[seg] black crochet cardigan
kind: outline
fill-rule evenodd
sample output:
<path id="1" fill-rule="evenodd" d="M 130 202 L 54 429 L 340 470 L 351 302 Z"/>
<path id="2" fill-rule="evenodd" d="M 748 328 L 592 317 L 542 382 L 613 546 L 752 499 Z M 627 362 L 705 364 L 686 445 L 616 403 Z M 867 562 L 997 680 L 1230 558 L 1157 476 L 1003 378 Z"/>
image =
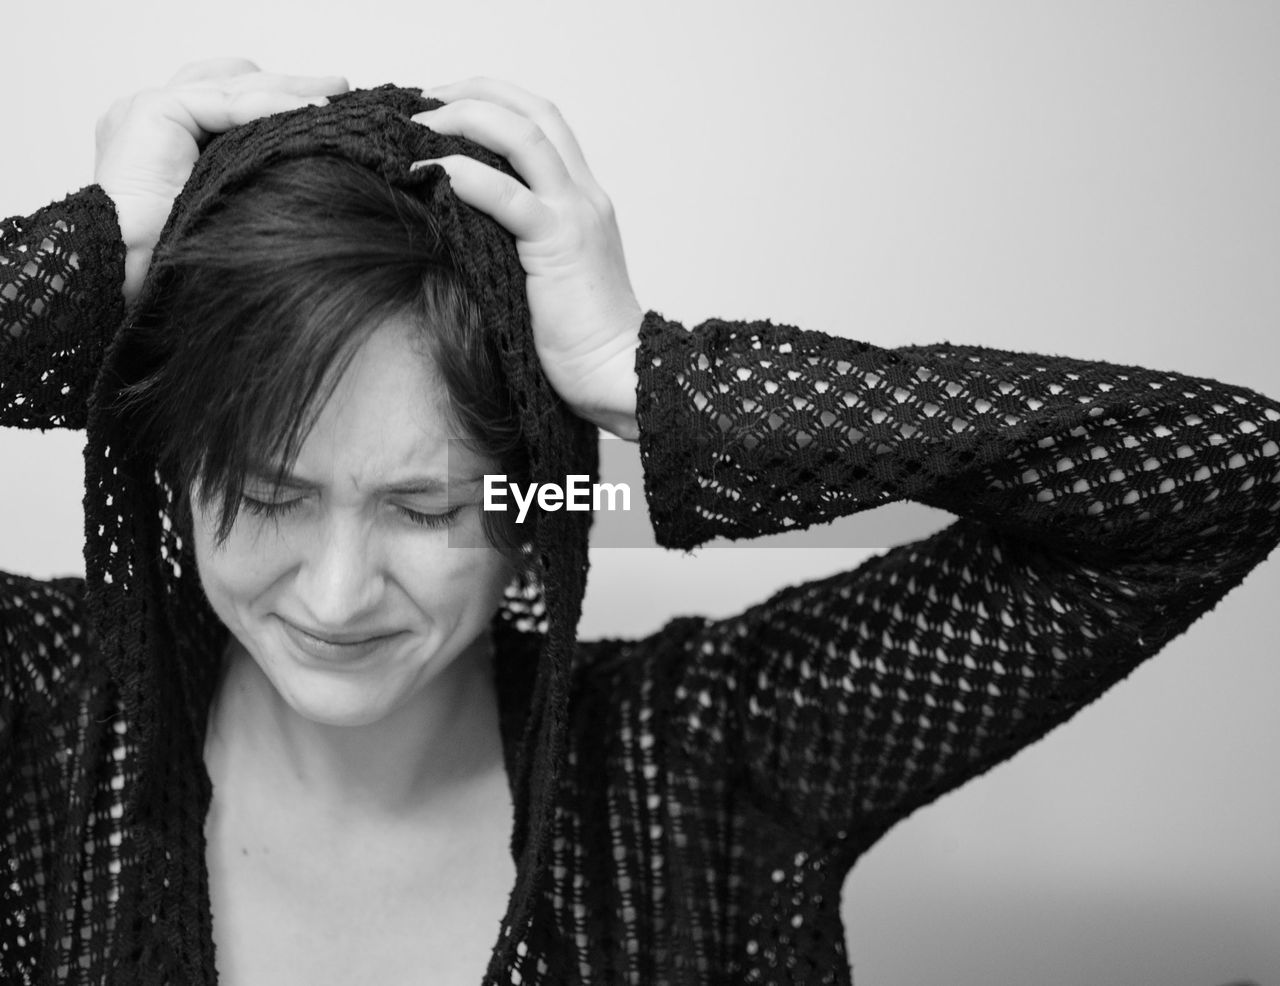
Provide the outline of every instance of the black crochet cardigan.
<path id="1" fill-rule="evenodd" d="M 515 853 L 520 879 L 496 941 L 486 983 L 850 983 L 840 912 L 841 885 L 853 862 L 899 819 L 1028 745 L 1100 695 L 1212 607 L 1280 542 L 1280 404 L 1246 389 L 1167 372 L 948 344 L 890 349 L 767 323 L 707 322 L 690 332 L 650 312 L 638 356 L 641 445 L 649 510 L 660 543 L 676 547 L 797 528 L 908 497 L 959 516 L 941 533 L 876 556 L 852 571 L 787 590 L 729 620 L 678 619 L 647 639 L 575 643 L 555 782 L 524 791 L 516 811 L 549 818 L 545 853 Z M 85 602 L 118 571 L 90 557 L 88 581 L 0 575 L 0 982 L 214 983 L 215 978 L 202 826 L 210 795 L 206 773 L 190 760 L 210 699 L 208 677 L 171 682 L 140 666 L 130 681 L 104 652 L 115 616 Z M 30 217 L 0 224 L 0 426 L 82 428 L 118 310 L 123 252 L 111 203 L 93 186 Z M 529 669 L 543 649 L 545 625 L 505 623 L 496 664 L 508 772 L 528 761 Z M 192 650 L 219 636 L 197 604 L 170 587 L 151 606 L 168 618 L 146 629 Z M 165 696 L 163 715 L 139 736 L 134 703 L 149 690 Z M 175 584 L 184 548 L 170 543 L 147 563 Z M 86 494 L 86 537 L 93 545 L 103 523 L 91 489 Z M 116 504 L 124 534 L 157 521 Z"/>

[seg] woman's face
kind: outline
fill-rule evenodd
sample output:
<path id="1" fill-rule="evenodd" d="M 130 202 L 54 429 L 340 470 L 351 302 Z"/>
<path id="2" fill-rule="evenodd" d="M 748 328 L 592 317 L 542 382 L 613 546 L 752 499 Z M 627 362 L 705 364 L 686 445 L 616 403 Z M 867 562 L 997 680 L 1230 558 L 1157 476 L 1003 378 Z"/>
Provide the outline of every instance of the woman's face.
<path id="1" fill-rule="evenodd" d="M 475 654 L 513 572 L 505 558 L 485 540 L 481 526 L 482 476 L 492 465 L 453 441 L 444 411 L 445 394 L 430 363 L 410 342 L 414 327 L 404 318 L 384 322 L 359 350 L 306 438 L 285 486 L 273 487 L 271 462 L 247 480 L 242 507 L 227 541 L 216 544 L 217 509 L 193 495 L 194 545 L 201 582 L 215 612 L 297 713 L 314 721 L 336 725 L 369 725 L 412 700 L 452 665 Z"/>

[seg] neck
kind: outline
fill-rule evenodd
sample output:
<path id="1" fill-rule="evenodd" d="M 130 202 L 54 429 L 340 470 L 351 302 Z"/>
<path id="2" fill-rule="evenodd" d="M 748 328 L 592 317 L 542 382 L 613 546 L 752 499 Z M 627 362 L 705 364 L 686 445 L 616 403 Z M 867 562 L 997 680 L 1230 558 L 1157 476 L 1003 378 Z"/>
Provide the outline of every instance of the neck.
<path id="1" fill-rule="evenodd" d="M 469 785 L 503 767 L 490 640 L 485 635 L 407 703 L 376 722 L 360 726 L 336 726 L 312 721 L 298 714 L 283 699 L 255 661 L 233 638 L 228 648 L 225 674 L 214 701 L 206 744 L 206 759 L 216 783 L 216 764 L 251 765 L 267 795 L 318 811 L 335 819 L 384 819 L 412 815 L 451 803 Z"/>

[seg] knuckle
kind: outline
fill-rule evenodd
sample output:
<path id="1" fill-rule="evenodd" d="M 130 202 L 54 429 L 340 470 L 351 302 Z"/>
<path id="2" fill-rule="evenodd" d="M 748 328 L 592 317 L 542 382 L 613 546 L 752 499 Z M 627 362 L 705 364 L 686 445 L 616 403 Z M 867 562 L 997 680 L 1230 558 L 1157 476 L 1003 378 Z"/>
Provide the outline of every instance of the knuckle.
<path id="1" fill-rule="evenodd" d="M 518 139 L 521 146 L 532 149 L 536 149 L 548 143 L 548 138 L 545 131 L 535 123 L 529 121 L 520 127 Z"/>
<path id="2" fill-rule="evenodd" d="M 248 118 L 262 113 L 275 104 L 272 93 L 268 90 L 253 88 L 242 88 L 226 92 L 226 105 L 232 116 L 242 121 Z"/>
<path id="3" fill-rule="evenodd" d="M 97 130 L 100 134 L 103 130 L 118 126 L 120 121 L 128 112 L 134 98 L 132 95 L 115 99 L 97 121 Z"/>
<path id="4" fill-rule="evenodd" d="M 255 71 L 230 75 L 220 81 L 220 86 L 231 92 L 237 92 L 279 84 L 279 77 L 273 74 Z"/>
<path id="5" fill-rule="evenodd" d="M 143 114 L 148 114 L 156 112 L 166 105 L 172 97 L 170 90 L 159 87 L 150 87 L 139 91 L 125 100 L 124 115 Z"/>
<path id="6" fill-rule="evenodd" d="M 95 122 L 95 140 L 100 143 L 117 129 L 120 115 L 114 104 Z"/>
<path id="7" fill-rule="evenodd" d="M 582 231 L 582 235 L 594 235 L 608 226 L 608 217 L 603 215 L 595 203 L 587 199 L 583 199 L 578 206 L 575 213 L 576 217 L 575 227 Z"/>
<path id="8" fill-rule="evenodd" d="M 601 188 L 596 187 L 587 189 L 586 195 L 593 205 L 597 214 L 604 219 L 612 220 L 616 214 L 614 205 L 610 197 Z"/>
<path id="9" fill-rule="evenodd" d="M 499 193 L 499 201 L 502 206 L 507 207 L 520 207 L 522 203 L 524 188 L 515 182 L 504 182 Z"/>

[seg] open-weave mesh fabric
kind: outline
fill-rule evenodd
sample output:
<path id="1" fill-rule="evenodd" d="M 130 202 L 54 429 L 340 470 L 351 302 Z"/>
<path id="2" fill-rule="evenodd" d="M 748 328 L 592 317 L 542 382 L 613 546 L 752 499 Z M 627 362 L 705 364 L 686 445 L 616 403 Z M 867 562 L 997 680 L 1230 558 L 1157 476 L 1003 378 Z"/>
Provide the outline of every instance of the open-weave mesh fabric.
<path id="1" fill-rule="evenodd" d="M 90 189 L 74 200 L 5 225 L 6 372 L 4 424 L 86 427 L 86 584 L 83 619 L 96 653 L 95 668 L 105 668 L 127 733 L 114 806 L 121 818 L 114 844 L 113 905 L 91 920 L 115 940 L 112 960 L 154 970 L 153 978 L 192 983 L 213 966 L 211 946 L 204 935 L 197 950 L 173 948 L 171 926 L 187 922 L 191 894 L 208 897 L 203 863 L 191 870 L 190 859 L 203 856 L 203 827 L 211 792 L 202 762 L 203 736 L 226 635 L 203 598 L 173 483 L 137 439 L 137 418 L 116 401 L 120 390 L 150 372 L 131 327 L 146 324 L 165 297 L 164 267 L 154 266 L 134 307 L 122 313 L 120 299 L 121 246 L 112 206 L 100 189 Z M 502 371 L 516 404 L 532 482 L 562 482 L 568 473 L 595 474 L 596 429 L 571 414 L 544 379 L 534 347 L 521 267 L 513 239 L 496 222 L 454 199 L 442 168 L 409 169 L 419 159 L 465 153 L 514 175 L 503 159 L 463 139 L 435 134 L 408 119 L 435 104 L 414 91 L 388 86 L 334 97 L 329 104 L 254 122 L 215 139 L 205 148 L 174 207 L 156 249 L 156 259 L 266 165 L 301 155 L 334 155 L 358 162 L 424 199 L 434 213 L 452 259 L 499 352 Z M 531 546 L 532 574 L 512 587 L 494 624 L 497 641 L 537 634 L 519 695 L 505 689 L 507 766 L 516 810 L 511 843 L 519 875 L 492 965 L 496 971 L 518 963 L 516 954 L 549 846 L 552 792 L 564 745 L 569 671 L 585 580 L 590 514 L 560 513 L 539 519 Z M 84 957 L 68 963 L 56 928 L 38 937 L 48 950 L 44 968 L 75 968 Z M 68 906 L 62 930 L 88 927 L 89 919 Z"/>
<path id="2" fill-rule="evenodd" d="M 515 399 L 533 482 L 561 482 L 568 472 L 596 472 L 596 430 L 573 416 L 553 392 L 540 369 L 532 337 L 522 269 L 512 237 L 493 220 L 461 204 L 449 191 L 447 174 L 438 167 L 409 171 L 413 161 L 464 153 L 514 176 L 504 159 L 465 139 L 437 134 L 409 121 L 411 115 L 438 104 L 411 90 L 385 86 L 332 98 L 331 105 L 258 120 L 217 138 L 203 151 L 170 216 L 156 250 L 157 260 L 231 193 L 267 165 L 298 156 L 331 155 L 348 159 L 378 172 L 392 184 L 416 192 L 431 208 L 455 265 L 500 353 L 502 370 Z M 508 628 L 541 629 L 546 639 L 525 723 L 520 762 L 513 766 L 513 791 L 522 809 L 534 800 L 534 788 L 551 784 L 564 731 L 565 681 L 585 584 L 590 514 L 558 513 L 541 518 L 534 546 L 536 581 L 513 588 L 502 611 L 500 631 Z M 118 336 L 95 394 L 96 416 L 90 420 L 90 458 L 95 445 L 115 447 L 102 466 L 116 471 L 118 458 L 130 458 L 134 420 L 118 417 L 111 399 L 122 383 L 134 382 L 153 368 L 138 363 L 127 330 Z M 535 844 L 527 850 L 540 857 L 546 846 L 546 819 L 537 811 L 520 811 L 513 836 L 518 855 L 524 852 L 532 830 Z M 165 268 L 159 266 L 148 278 L 129 321 L 143 322 L 165 290 Z M 136 471 L 141 484 L 172 500 L 163 478 L 154 476 L 148 449 L 141 449 Z"/>
<path id="3" fill-rule="evenodd" d="M 0 426 L 84 428 L 90 388 L 110 336 L 103 333 L 104 314 L 101 301 L 82 288 L 81 266 L 94 271 L 111 271 L 123 253 L 119 246 L 114 207 L 101 192 L 78 195 L 73 213 L 68 201 L 45 208 L 29 218 L 14 217 L 0 222 L 0 320 L 7 370 L 19 366 L 24 369 L 20 377 L 0 372 Z"/>
<path id="4" fill-rule="evenodd" d="M 898 819 L 1023 748 L 1107 689 L 1214 605 L 1280 542 L 1280 404 L 1247 390 L 1176 374 L 948 344 L 890 349 L 764 323 L 707 322 L 690 333 L 650 312 L 637 358 L 639 415 L 648 504 L 660 542 L 679 547 L 803 526 L 909 496 L 960 516 L 937 535 L 887 551 L 850 572 L 790 589 L 730 620 L 678 619 L 646 639 L 576 644 L 559 769 L 539 794 L 549 827 L 537 880 L 522 856 L 517 902 L 498 929 L 487 982 L 537 984 L 850 983 L 838 905 L 850 865 Z M 192 590 L 190 550 L 166 521 L 172 506 L 163 480 L 91 446 L 87 497 L 88 593 L 80 580 L 39 581 L 0 575 L 0 982 L 213 983 L 215 975 L 202 831 L 209 795 L 198 747 L 222 633 Z M 0 423 L 35 428 L 75 423 L 112 325 L 76 320 L 75 311 L 118 312 L 122 252 L 101 190 L 90 188 L 33 218 L 4 224 L 0 296 L 11 303 L 0 326 L 0 388 L 25 399 L 0 407 Z M 504 622 L 496 665 L 508 769 L 528 761 L 526 720 L 555 616 L 552 607 Z M 158 640 L 181 660 L 145 661 Z"/>
<path id="5" fill-rule="evenodd" d="M 1280 519 L 1280 405 L 1246 389 L 1167 372 L 948 344 L 887 349 L 774 324 L 709 321 L 689 334 L 648 316 L 652 368 L 683 396 L 673 401 L 665 388 L 642 389 L 644 433 L 663 436 L 660 451 L 647 450 L 647 494 L 661 542 L 686 548 L 715 536 L 744 537 L 786 530 L 907 497 L 953 512 L 962 518 L 932 537 L 893 549 L 856 570 L 779 594 L 703 640 L 709 656 L 770 668 L 735 704 L 753 786 L 794 810 L 795 823 L 830 833 L 871 817 L 897 818 L 1047 731 L 1158 650 L 1214 604 L 1275 547 Z"/>

